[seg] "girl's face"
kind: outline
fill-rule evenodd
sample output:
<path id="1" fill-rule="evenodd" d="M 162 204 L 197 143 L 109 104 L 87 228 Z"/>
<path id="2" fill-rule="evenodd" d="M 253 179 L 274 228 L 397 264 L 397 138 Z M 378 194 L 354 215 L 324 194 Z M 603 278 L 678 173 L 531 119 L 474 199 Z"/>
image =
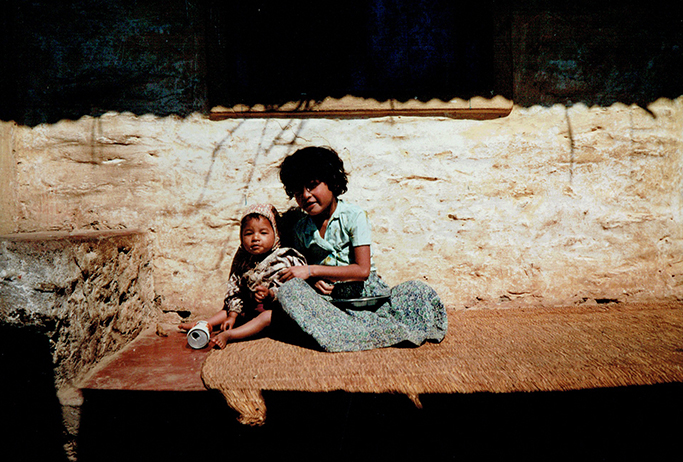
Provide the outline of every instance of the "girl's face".
<path id="1" fill-rule="evenodd" d="M 274 244 L 275 238 L 275 233 L 269 220 L 265 217 L 259 217 L 257 218 L 251 218 L 247 219 L 242 227 L 241 234 L 241 241 L 243 248 L 253 255 L 262 255 L 270 252 Z"/>
<path id="2" fill-rule="evenodd" d="M 299 192 L 294 196 L 297 203 L 308 215 L 315 216 L 323 214 L 331 215 L 336 205 L 336 198 L 326 183 L 315 180 L 308 184 Z"/>

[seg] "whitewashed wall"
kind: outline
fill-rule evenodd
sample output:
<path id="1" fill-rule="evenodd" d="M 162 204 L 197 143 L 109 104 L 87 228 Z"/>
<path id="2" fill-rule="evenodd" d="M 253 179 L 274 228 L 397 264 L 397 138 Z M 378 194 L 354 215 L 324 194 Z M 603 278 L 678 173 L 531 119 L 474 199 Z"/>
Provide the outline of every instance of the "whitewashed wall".
<path id="1" fill-rule="evenodd" d="M 278 181 L 278 166 L 284 156 L 302 146 L 322 144 L 338 149 L 350 173 L 350 189 L 344 198 L 367 209 L 373 223 L 377 268 L 391 285 L 407 279 L 426 279 L 440 294 L 449 308 L 460 309 L 473 306 L 546 305 L 672 298 L 683 298 L 683 99 L 658 101 L 645 110 L 636 106 L 515 108 L 509 117 L 486 121 L 402 117 L 359 120 L 231 120 L 216 122 L 197 115 L 186 119 L 112 114 L 32 128 L 3 124 L 2 189 L 17 195 L 2 202 L 2 229 L 20 232 L 79 229 L 138 228 L 152 233 L 155 287 L 166 309 L 190 310 L 199 315 L 219 310 L 232 256 L 238 245 L 238 219 L 245 205 L 267 201 L 284 210 L 291 205 Z"/>

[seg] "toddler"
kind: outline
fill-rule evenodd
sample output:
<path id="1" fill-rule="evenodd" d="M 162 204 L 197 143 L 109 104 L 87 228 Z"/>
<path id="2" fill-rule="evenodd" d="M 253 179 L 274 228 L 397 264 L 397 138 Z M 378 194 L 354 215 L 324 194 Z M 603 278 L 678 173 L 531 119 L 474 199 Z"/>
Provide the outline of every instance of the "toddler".
<path id="1" fill-rule="evenodd" d="M 209 346 L 224 348 L 228 342 L 248 338 L 258 334 L 271 324 L 272 307 L 277 300 L 278 289 L 282 283 L 280 278 L 282 270 L 298 265 L 306 268 L 305 258 L 297 251 L 291 248 L 280 247 L 280 237 L 277 225 L 278 213 L 274 206 L 267 204 L 258 204 L 248 208 L 241 221 L 240 234 L 241 244 L 233 260 L 223 309 L 209 318 L 207 322 L 211 329 L 219 328 L 220 332 L 210 340 Z M 197 323 L 184 323 L 179 326 L 182 331 L 190 329 Z M 245 318 L 246 322 L 234 327 L 239 317 Z"/>

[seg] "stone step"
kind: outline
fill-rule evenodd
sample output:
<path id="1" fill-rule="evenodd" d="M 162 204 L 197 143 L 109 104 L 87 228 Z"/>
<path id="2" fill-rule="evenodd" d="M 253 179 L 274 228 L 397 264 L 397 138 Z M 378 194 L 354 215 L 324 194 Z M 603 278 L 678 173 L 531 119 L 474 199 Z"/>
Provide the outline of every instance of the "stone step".
<path id="1" fill-rule="evenodd" d="M 187 344 L 185 333 L 172 332 L 158 336 L 156 329 L 147 329 L 118 353 L 94 369 L 80 386 L 84 389 L 142 391 L 201 391 L 206 390 L 200 376 L 202 363 L 211 350 L 207 348 L 196 351 Z"/>

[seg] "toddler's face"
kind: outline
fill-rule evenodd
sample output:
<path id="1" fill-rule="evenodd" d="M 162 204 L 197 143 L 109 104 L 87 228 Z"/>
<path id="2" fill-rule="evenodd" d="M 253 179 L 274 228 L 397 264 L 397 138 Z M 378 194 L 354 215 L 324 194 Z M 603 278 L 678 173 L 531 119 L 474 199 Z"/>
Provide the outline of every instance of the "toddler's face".
<path id="1" fill-rule="evenodd" d="M 270 252 L 273 246 L 275 239 L 275 234 L 269 220 L 265 217 L 249 218 L 244 224 L 241 231 L 241 242 L 243 247 L 250 253 L 254 255 L 261 255 Z"/>

